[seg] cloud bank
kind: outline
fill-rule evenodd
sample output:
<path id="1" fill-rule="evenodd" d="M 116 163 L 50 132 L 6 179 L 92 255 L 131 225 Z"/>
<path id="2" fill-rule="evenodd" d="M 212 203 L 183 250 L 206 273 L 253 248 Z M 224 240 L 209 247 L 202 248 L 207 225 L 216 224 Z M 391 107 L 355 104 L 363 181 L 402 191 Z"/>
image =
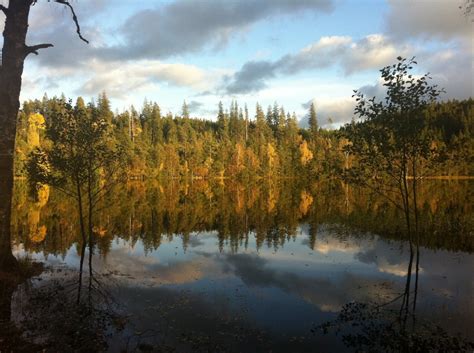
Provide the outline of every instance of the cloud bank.
<path id="1" fill-rule="evenodd" d="M 244 94 L 258 91 L 267 87 L 267 80 L 279 76 L 287 76 L 310 70 L 323 69 L 335 66 L 341 67 L 344 74 L 349 75 L 359 71 L 379 68 L 389 64 L 399 55 L 404 55 L 408 53 L 407 46 L 397 47 L 381 34 L 372 34 L 357 40 L 347 36 L 336 36 L 322 37 L 316 42 L 304 48 L 295 54 L 288 54 L 275 61 L 251 61 L 246 63 L 236 72 L 231 76 L 225 77 L 223 87 L 226 94 Z"/>

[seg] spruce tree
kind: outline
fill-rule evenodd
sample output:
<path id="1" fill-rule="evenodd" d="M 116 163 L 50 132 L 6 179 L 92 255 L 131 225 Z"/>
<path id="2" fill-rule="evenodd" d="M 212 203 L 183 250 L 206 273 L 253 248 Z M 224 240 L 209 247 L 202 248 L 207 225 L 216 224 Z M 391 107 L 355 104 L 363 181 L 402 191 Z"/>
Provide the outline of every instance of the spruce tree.
<path id="1" fill-rule="evenodd" d="M 318 125 L 316 111 L 315 106 L 313 102 L 311 102 L 309 110 L 309 120 L 308 118 L 309 127 L 310 131 L 313 136 L 317 134 L 319 128 Z"/>

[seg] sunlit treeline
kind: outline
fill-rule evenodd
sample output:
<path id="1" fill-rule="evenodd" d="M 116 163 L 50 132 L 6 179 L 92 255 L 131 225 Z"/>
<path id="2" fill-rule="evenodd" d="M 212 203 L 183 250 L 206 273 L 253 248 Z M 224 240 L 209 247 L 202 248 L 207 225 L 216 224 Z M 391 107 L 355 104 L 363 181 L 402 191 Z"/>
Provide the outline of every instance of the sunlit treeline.
<path id="1" fill-rule="evenodd" d="M 142 242 L 147 251 L 158 248 L 162 243 L 177 237 L 182 238 L 182 245 L 185 251 L 194 233 L 215 232 L 219 249 L 236 252 L 255 243 L 256 248 L 267 247 L 277 250 L 289 241 L 305 241 L 312 250 L 318 243 L 318 234 L 329 229 L 342 237 L 368 233 L 394 239 L 404 239 L 403 213 L 392 206 L 386 199 L 372 195 L 365 190 L 350 187 L 339 182 L 327 183 L 316 182 L 311 184 L 277 181 L 254 184 L 245 184 L 230 181 L 224 182 L 200 180 L 186 183 L 176 181 L 144 183 L 136 182 L 117 186 L 108 199 L 104 199 L 94 216 L 94 242 L 105 257 L 116 238 L 128 241 L 132 246 L 138 241 Z M 35 200 L 29 197 L 25 183 L 18 182 L 16 187 L 13 217 L 13 232 L 15 241 L 22 244 L 31 251 L 37 250 L 49 254 L 64 254 L 76 242 L 80 240 L 75 207 L 62 194 L 47 188 L 41 191 L 39 197 Z M 470 251 L 474 250 L 473 238 L 474 220 L 472 205 L 472 183 L 468 181 L 444 182 L 423 182 L 420 192 L 421 244 L 431 248 Z"/>
<path id="2" fill-rule="evenodd" d="M 255 108 L 255 116 L 251 116 L 247 107 L 240 106 L 234 101 L 227 110 L 219 103 L 216 120 L 212 121 L 191 117 L 185 102 L 180 115 L 163 114 L 158 104 L 146 101 L 140 111 L 132 107 L 123 113 L 113 113 L 107 96 L 103 92 L 95 102 L 89 103 L 89 111 L 104 117 L 110 126 L 112 142 L 124 147 L 124 157 L 130 177 L 208 178 L 213 177 L 228 177 L 241 180 L 252 177 L 304 177 L 313 179 L 321 177 L 334 177 L 338 171 L 354 162 L 342 151 L 347 142 L 337 130 L 324 130 L 318 124 L 317 107 L 311 105 L 307 117 L 297 117 L 276 103 L 266 109 L 257 104 Z M 473 99 L 462 101 L 451 101 L 431 106 L 426 116 L 437 150 L 443 151 L 443 157 L 424 174 L 430 175 L 472 175 L 474 148 L 472 134 L 474 127 L 474 108 Z M 35 147 L 46 147 L 50 142 L 45 138 L 44 128 L 48 123 L 50 115 L 61 110 L 63 104 L 67 103 L 65 97 L 49 99 L 45 96 L 42 100 L 25 102 L 19 117 L 15 169 L 17 175 L 24 175 L 24 164 L 30 151 Z M 299 121 L 308 118 L 309 128 L 300 128 Z"/>

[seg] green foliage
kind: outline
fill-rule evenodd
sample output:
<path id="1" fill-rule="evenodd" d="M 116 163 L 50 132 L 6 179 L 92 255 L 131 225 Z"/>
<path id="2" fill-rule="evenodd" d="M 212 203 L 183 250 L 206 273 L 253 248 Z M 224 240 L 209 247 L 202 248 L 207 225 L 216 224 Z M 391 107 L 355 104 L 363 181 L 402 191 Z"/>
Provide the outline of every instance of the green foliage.
<path id="1" fill-rule="evenodd" d="M 223 177 L 242 180 L 252 178 L 332 178 L 343 168 L 364 165 L 359 171 L 371 177 L 383 175 L 367 167 L 366 163 L 371 163 L 374 168 L 382 165 L 391 168 L 390 160 L 398 161 L 394 148 L 421 136 L 424 137 L 423 148 L 416 144 L 415 150 L 431 153 L 433 164 L 422 163 L 422 174 L 427 175 L 472 175 L 474 145 L 472 135 L 474 124 L 472 100 L 429 104 L 422 114 L 416 115 L 413 109 L 410 114 L 410 129 L 403 124 L 403 119 L 386 118 L 392 130 L 407 130 L 403 138 L 393 133 L 389 135 L 386 128 L 377 128 L 380 117 L 372 121 L 365 120 L 345 127 L 340 131 L 326 130 L 318 126 L 314 104 L 310 109 L 310 128 L 299 129 L 297 115 L 287 113 L 283 106 L 276 104 L 266 113 L 257 103 L 255 116 L 250 116 L 247 107 L 241 108 L 235 100 L 227 110 L 219 102 L 216 122 L 190 117 L 187 105 L 183 103 L 183 111 L 179 116 L 163 115 L 157 103 L 145 101 L 141 109 L 132 108 L 119 114 L 112 113 L 106 93 L 102 93 L 97 100 L 97 106 L 93 109 L 98 118 L 106 122 L 105 134 L 108 144 L 123 147 L 120 156 L 122 168 L 131 178 L 155 177 L 172 178 L 204 178 Z M 46 96 L 41 100 L 25 102 L 19 117 L 15 174 L 23 175 L 27 157 L 34 148 L 28 141 L 30 116 L 41 113 L 47 125 L 51 125 L 60 107 L 68 104 L 64 99 L 50 98 Z M 49 136 L 44 129 L 36 129 L 40 151 L 48 149 L 53 140 L 62 136 Z M 381 164 L 381 159 L 369 155 L 375 151 L 384 156 L 386 163 Z M 47 162 L 37 151 L 31 155 L 39 162 Z M 422 134 L 415 134 L 411 130 L 411 125 L 421 127 Z M 80 108 L 90 115 L 92 106 Z M 364 99 L 366 111 L 370 102 Z M 383 145 L 377 146 L 376 137 Z M 374 104 L 373 108 L 377 110 L 380 105 Z M 348 145 L 348 140 L 357 142 Z"/>
<path id="2" fill-rule="evenodd" d="M 93 212 L 98 202 L 116 181 L 120 180 L 124 169 L 121 165 L 121 150 L 110 134 L 110 124 L 107 120 L 107 115 L 101 114 L 95 105 L 91 103 L 86 107 L 83 100 L 79 97 L 75 107 L 63 99 L 53 101 L 46 122 L 46 135 L 48 143 L 34 149 L 30 154 L 27 164 L 27 170 L 30 184 L 34 185 L 38 192 L 42 185 L 52 185 L 74 199 L 79 213 L 80 228 L 84 247 L 88 235 L 91 252 L 93 245 L 93 239 L 92 235 L 94 227 Z M 47 229 L 43 228 L 42 235 Z"/>
<path id="3" fill-rule="evenodd" d="M 345 178 L 351 182 L 361 184 L 386 197 L 405 212 L 407 230 L 410 237 L 411 223 L 415 224 L 415 233 L 418 229 L 417 180 L 422 176 L 428 165 L 436 161 L 441 152 L 434 143 L 435 139 L 427 117 L 427 111 L 442 91 L 428 83 L 430 76 L 426 74 L 418 78 L 410 72 L 416 63 L 413 58 L 409 60 L 398 57 L 398 63 L 385 67 L 381 71 L 381 76 L 386 88 L 386 97 L 378 102 L 375 97 L 367 99 L 360 91 L 354 91 L 357 103 L 355 112 L 362 121 L 354 121 L 345 127 L 344 134 L 348 141 L 343 150 L 350 155 L 356 157 L 356 163 L 344 171 Z"/>
<path id="4" fill-rule="evenodd" d="M 428 161 L 436 151 L 432 147 L 433 136 L 432 130 L 428 128 L 428 121 L 425 117 L 427 107 L 433 103 L 441 91 L 435 86 L 428 86 L 428 73 L 417 79 L 410 71 L 416 63 L 413 59 L 408 61 L 399 57 L 397 64 L 383 68 L 381 74 L 387 93 L 385 99 L 377 102 L 375 97 L 368 99 L 360 92 L 356 91 L 356 97 L 357 105 L 354 111 L 362 121 L 352 123 L 345 128 L 345 136 L 352 142 L 344 148 L 349 153 L 357 156 L 361 169 L 357 170 L 364 178 L 373 177 L 387 176 L 398 180 L 406 175 L 409 164 L 413 167 L 422 161 Z"/>
<path id="5" fill-rule="evenodd" d="M 96 190 L 100 188 L 99 183 L 101 179 L 108 179 L 118 173 L 117 169 L 120 158 L 121 152 L 116 143 L 111 138 L 110 131 L 110 125 L 107 121 L 107 115 L 102 115 L 97 107 L 92 104 L 86 107 L 83 100 L 79 98 L 75 107 L 72 107 L 71 103 L 60 100 L 55 101 L 48 116 L 45 133 L 48 143 L 33 150 L 27 164 L 28 175 L 31 182 L 51 185 L 61 188 L 70 194 L 75 194 L 76 184 L 82 185 L 92 178 L 93 186 Z"/>

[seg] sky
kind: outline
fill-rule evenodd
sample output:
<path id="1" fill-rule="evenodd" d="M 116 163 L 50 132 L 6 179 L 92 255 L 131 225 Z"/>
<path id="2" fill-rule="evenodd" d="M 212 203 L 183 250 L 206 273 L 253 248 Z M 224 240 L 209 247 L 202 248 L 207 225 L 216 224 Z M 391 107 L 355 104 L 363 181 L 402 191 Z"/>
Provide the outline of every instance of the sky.
<path id="1" fill-rule="evenodd" d="M 473 80 L 474 12 L 466 14 L 458 7 L 470 0 L 140 0 L 71 0 L 79 19 L 83 35 L 90 41 L 88 45 L 78 38 L 70 12 L 61 4 L 40 0 L 31 9 L 27 44 L 51 43 L 55 46 L 26 59 L 21 100 L 41 98 L 46 91 L 49 97 L 63 94 L 73 99 L 80 95 L 89 101 L 105 90 L 111 100 L 113 108 L 119 112 L 133 105 L 139 109 L 145 100 L 157 102 L 164 113 L 179 114 L 185 100 L 193 117 L 215 119 L 219 100 L 227 106 L 235 99 L 242 105 L 247 104 L 253 117 L 257 101 L 265 108 L 277 102 L 289 112 L 295 112 L 304 127 L 309 104 L 314 101 L 320 125 L 328 126 L 329 119 L 337 126 L 352 119 L 354 106 L 353 90 L 360 90 L 370 96 L 384 97 L 379 70 L 383 67 L 395 63 L 398 56 L 410 58 L 415 56 L 418 63 L 415 74 L 431 73 L 432 83 L 446 89 L 442 99 L 473 97 Z M 0 17 L 0 30 L 4 29 L 4 17 Z M 9 0 L 0 0 L 6 6 Z"/>

